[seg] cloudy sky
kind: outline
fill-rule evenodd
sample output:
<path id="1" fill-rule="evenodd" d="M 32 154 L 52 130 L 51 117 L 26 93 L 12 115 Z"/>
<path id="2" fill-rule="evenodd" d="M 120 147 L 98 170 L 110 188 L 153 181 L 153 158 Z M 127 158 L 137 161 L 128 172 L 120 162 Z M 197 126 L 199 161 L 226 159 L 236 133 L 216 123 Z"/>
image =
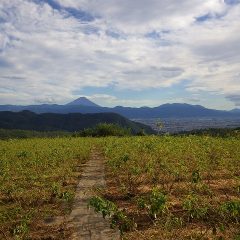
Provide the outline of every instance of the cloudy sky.
<path id="1" fill-rule="evenodd" d="M 192 104 L 200 104 L 210 108 L 225 109 L 240 107 L 240 0 L 86 0 L 0 0 L 0 104 L 27 104 L 56 103 L 63 104 L 80 96 L 86 96 L 97 103 L 106 106 L 122 105 L 127 106 L 156 106 L 168 102 L 184 102 Z"/>

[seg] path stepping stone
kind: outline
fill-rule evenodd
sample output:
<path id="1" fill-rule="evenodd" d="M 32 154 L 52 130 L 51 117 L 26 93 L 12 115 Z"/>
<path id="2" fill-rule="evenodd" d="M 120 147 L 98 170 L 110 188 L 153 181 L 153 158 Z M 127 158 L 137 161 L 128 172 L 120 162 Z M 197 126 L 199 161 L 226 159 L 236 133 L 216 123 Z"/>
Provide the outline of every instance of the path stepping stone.
<path id="1" fill-rule="evenodd" d="M 72 230 L 72 234 L 70 239 L 75 240 L 119 240 L 120 238 L 119 229 L 110 229 L 110 224 L 108 220 L 103 218 L 101 214 L 96 212 L 88 206 L 89 200 L 94 194 L 92 189 L 97 188 L 101 188 L 105 186 L 105 182 L 104 177 L 105 177 L 104 168 L 104 158 L 94 149 L 91 154 L 90 160 L 86 163 L 79 183 L 77 187 L 76 192 L 73 208 L 69 218 L 69 222 L 68 227 Z"/>

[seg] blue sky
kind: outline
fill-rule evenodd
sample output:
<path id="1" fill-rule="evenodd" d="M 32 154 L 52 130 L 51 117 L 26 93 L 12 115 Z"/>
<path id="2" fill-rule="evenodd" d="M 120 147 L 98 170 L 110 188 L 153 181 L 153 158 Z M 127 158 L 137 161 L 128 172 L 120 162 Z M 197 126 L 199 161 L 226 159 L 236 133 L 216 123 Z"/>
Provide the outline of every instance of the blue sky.
<path id="1" fill-rule="evenodd" d="M 240 0 L 182 0 L 180 5 L 178 0 L 161 1 L 157 0 L 10 0 L 1 0 L 0 5 L 0 104 L 26 104 L 55 103 L 64 104 L 80 96 L 85 96 L 103 106 L 156 106 L 169 102 L 184 102 L 192 104 L 200 104 L 210 108 L 225 109 L 240 107 Z"/>

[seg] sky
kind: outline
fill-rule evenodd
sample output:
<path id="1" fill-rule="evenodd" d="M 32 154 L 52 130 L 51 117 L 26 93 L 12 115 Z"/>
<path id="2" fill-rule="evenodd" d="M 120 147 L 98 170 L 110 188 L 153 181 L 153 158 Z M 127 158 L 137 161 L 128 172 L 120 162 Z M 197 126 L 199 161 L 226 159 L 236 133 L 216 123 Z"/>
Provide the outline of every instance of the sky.
<path id="1" fill-rule="evenodd" d="M 64 104 L 81 96 L 86 96 L 91 100 L 103 106 L 158 106 L 165 103 L 181 102 L 202 105 L 206 107 L 218 109 L 230 109 L 240 107 L 240 0 L 86 0 L 0 0 L 0 104 L 16 104 L 20 105 L 50 103 Z"/>

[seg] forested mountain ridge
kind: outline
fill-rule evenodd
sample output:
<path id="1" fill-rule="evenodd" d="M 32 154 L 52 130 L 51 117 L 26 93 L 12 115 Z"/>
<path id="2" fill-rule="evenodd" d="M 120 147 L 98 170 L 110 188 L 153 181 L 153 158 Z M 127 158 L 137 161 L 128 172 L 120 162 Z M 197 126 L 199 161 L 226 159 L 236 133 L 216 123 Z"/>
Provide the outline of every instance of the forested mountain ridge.
<path id="1" fill-rule="evenodd" d="M 63 114 L 51 113 L 37 114 L 27 110 L 19 112 L 12 112 L 8 111 L 0 112 L 0 128 L 5 129 L 20 129 L 24 130 L 47 131 L 67 131 L 71 132 L 83 130 L 84 129 L 93 127 L 100 123 L 110 123 L 117 124 L 124 128 L 129 128 L 134 135 L 144 130 L 146 133 L 151 134 L 155 132 L 150 127 L 143 124 L 134 122 L 127 119 L 115 113 L 105 113 L 87 114 L 75 113 Z"/>

